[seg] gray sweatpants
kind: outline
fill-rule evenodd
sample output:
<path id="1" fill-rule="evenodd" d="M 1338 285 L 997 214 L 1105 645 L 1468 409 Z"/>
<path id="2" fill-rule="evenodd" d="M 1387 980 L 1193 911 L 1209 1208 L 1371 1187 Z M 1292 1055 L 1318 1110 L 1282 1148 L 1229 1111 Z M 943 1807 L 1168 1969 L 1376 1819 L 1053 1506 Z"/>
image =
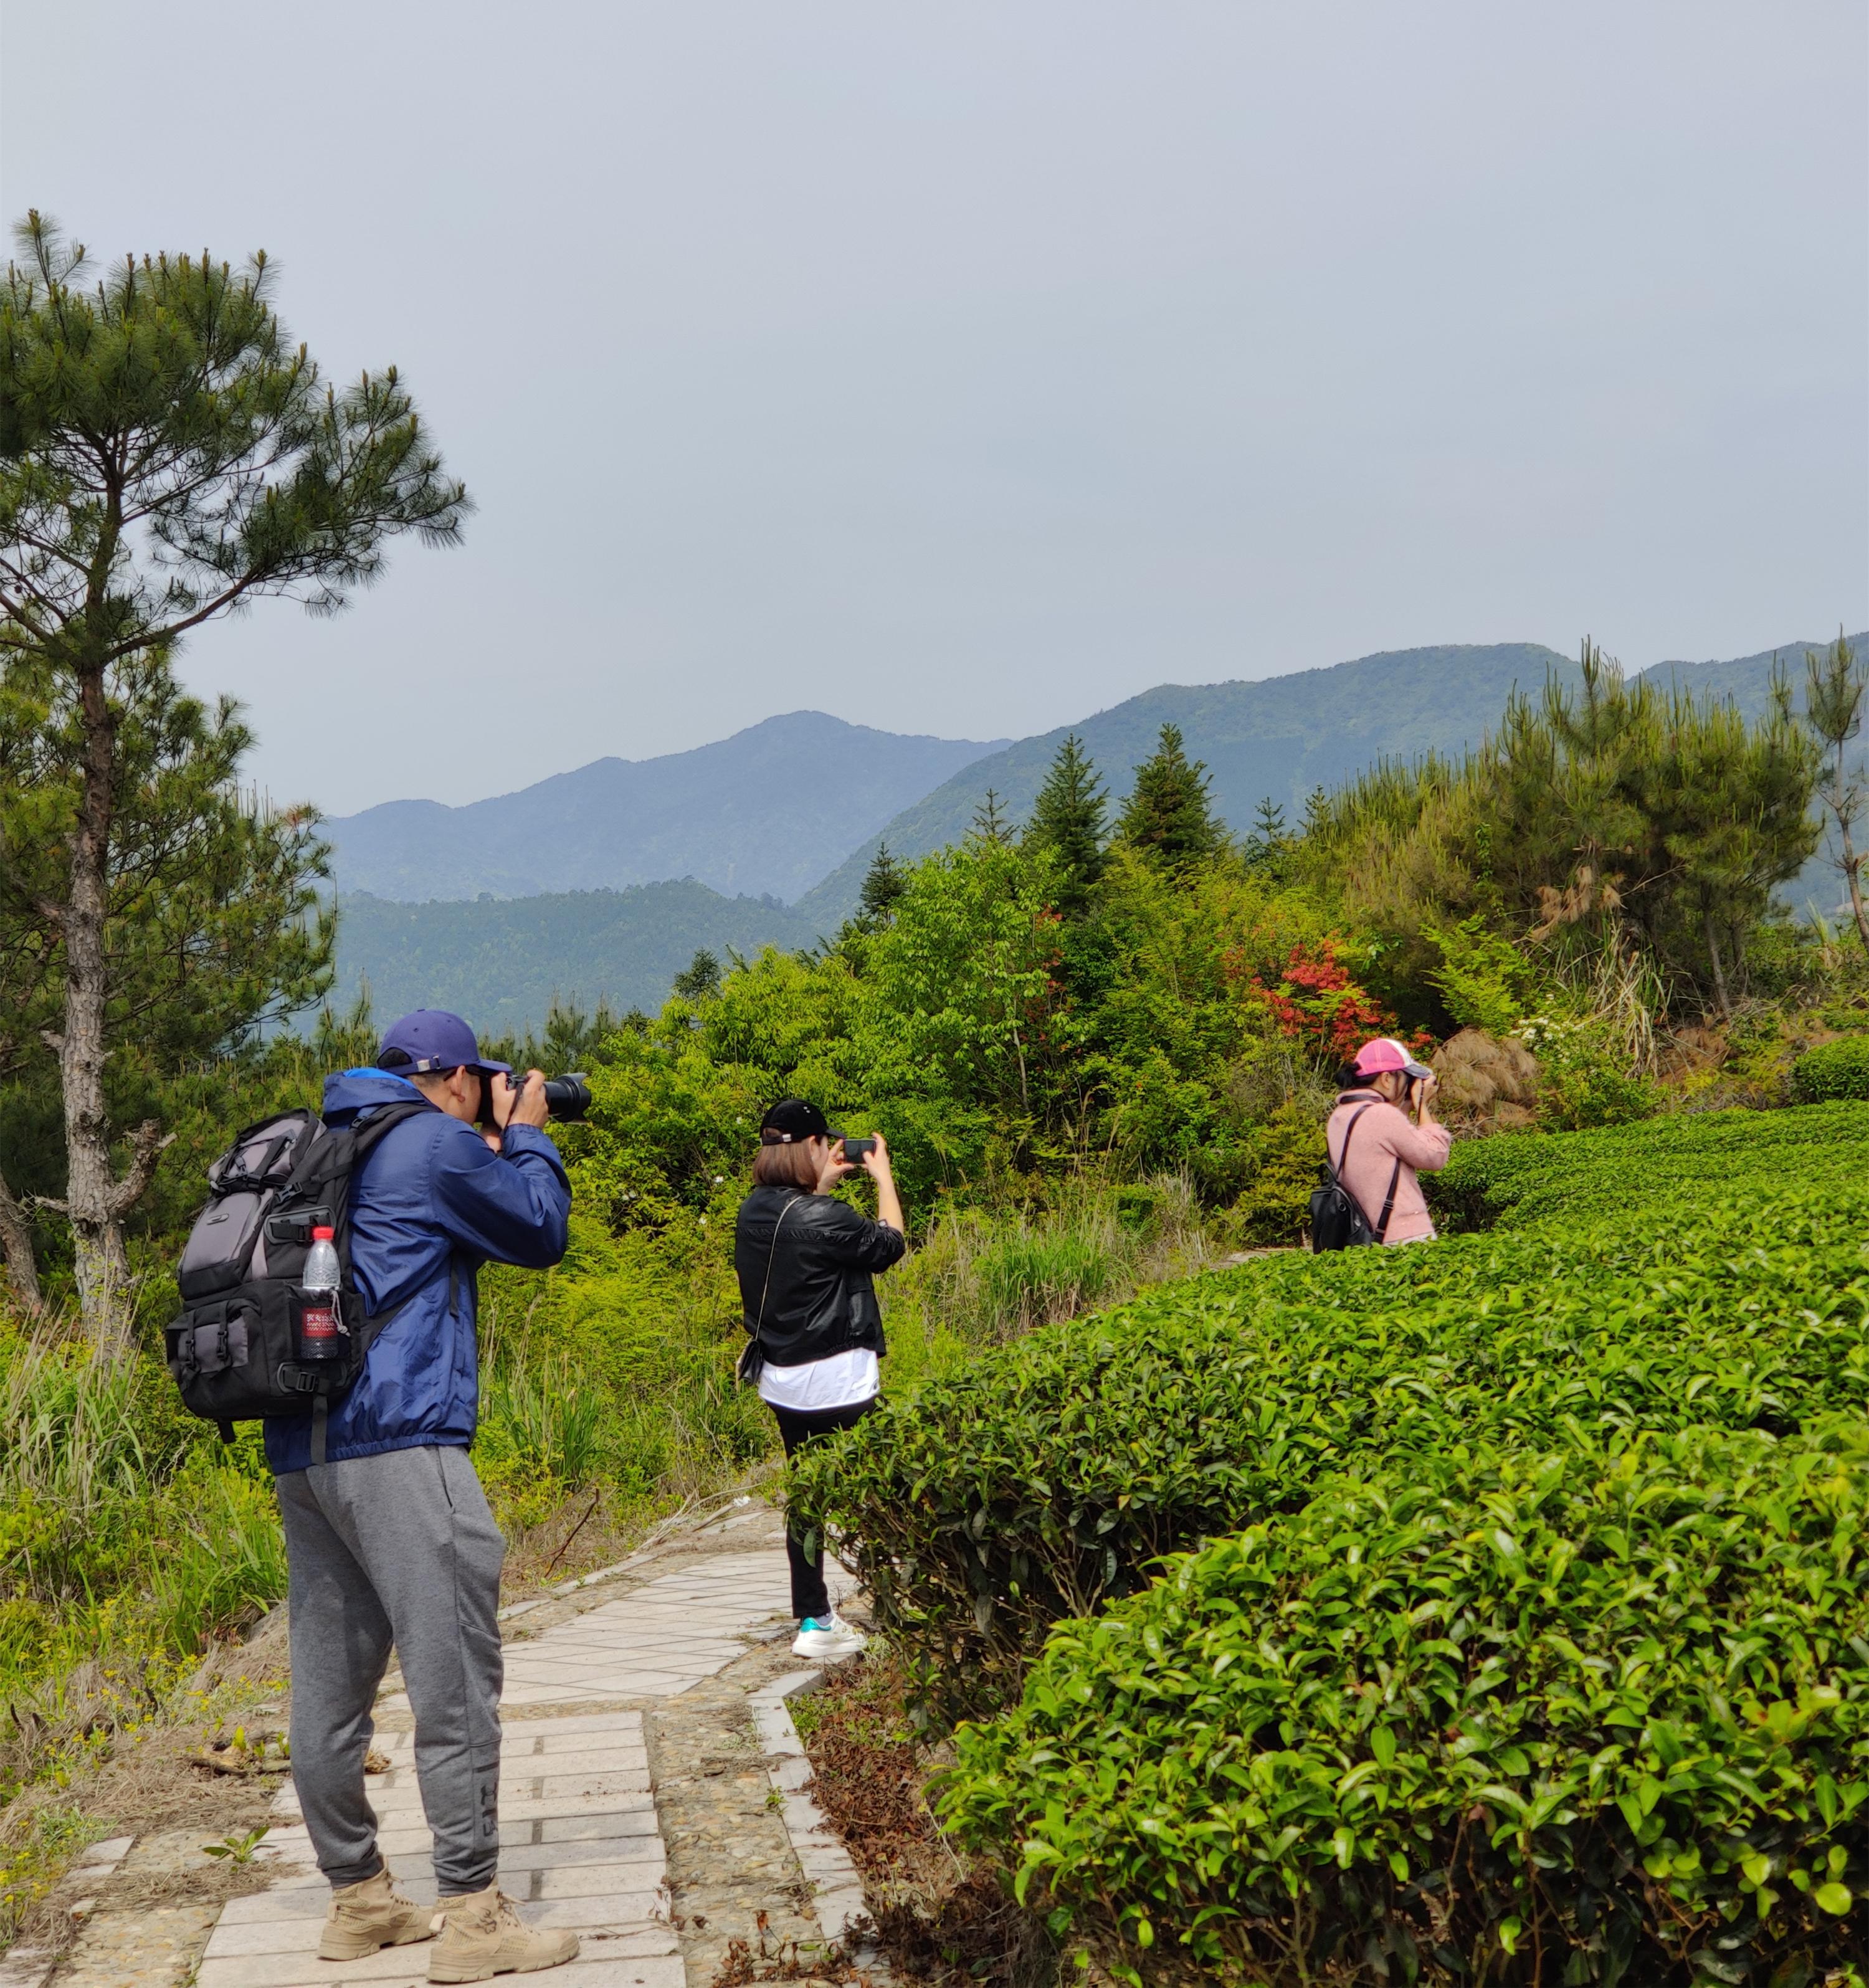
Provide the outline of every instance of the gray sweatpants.
<path id="1" fill-rule="evenodd" d="M 373 1729 L 372 1705 L 394 1645 L 415 1718 L 415 1769 L 434 1843 L 434 1867 L 441 1896 L 476 1892 L 494 1882 L 498 1860 L 499 1705 L 503 1668 L 496 1614 L 505 1546 L 465 1449 L 421 1446 L 318 1466 L 276 1479 L 289 1566 L 292 1772 L 319 1867 L 335 1888 L 362 1882 L 380 1869 L 375 1816 L 366 1797 L 364 1760 Z"/>

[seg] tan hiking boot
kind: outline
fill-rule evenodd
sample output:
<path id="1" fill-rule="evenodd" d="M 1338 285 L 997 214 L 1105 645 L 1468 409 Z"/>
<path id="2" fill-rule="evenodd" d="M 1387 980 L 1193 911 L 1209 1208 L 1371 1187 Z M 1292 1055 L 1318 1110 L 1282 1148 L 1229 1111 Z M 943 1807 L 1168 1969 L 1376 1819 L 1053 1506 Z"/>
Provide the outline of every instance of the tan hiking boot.
<path id="1" fill-rule="evenodd" d="M 386 1868 L 362 1883 L 335 1890 L 318 1947 L 320 1959 L 333 1961 L 357 1959 L 373 1954 L 385 1946 L 400 1946 L 433 1938 L 436 1930 L 434 1909 L 414 1903 L 395 1893 Z"/>
<path id="2" fill-rule="evenodd" d="M 502 1973 L 526 1973 L 556 1966 L 576 1957 L 580 1945 L 575 1934 L 529 1927 L 521 1919 L 512 1901 L 499 1892 L 497 1883 L 479 1892 L 441 1900 L 439 1909 L 445 1915 L 443 1929 L 429 1959 L 429 1980 L 438 1984 L 482 1982 Z"/>

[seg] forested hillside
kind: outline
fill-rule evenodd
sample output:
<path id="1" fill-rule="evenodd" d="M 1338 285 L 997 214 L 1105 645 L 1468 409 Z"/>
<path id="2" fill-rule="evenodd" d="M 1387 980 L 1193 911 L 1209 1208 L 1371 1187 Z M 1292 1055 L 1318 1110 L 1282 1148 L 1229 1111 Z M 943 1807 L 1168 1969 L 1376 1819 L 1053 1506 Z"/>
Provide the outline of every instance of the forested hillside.
<path id="1" fill-rule="evenodd" d="M 705 949 L 725 962 L 732 953 L 751 954 L 769 945 L 792 950 L 814 945 L 820 935 L 812 923 L 771 898 L 727 898 L 692 880 L 614 890 L 578 891 L 471 903 L 397 903 L 361 893 L 340 898 L 335 999 L 346 1009 L 367 989 L 375 1012 L 386 1017 L 420 1006 L 440 1006 L 473 1016 L 482 1030 L 501 1034 L 542 1029 L 553 1003 L 652 1010 L 661 1006 L 677 975 Z"/>
<path id="2" fill-rule="evenodd" d="M 1074 730 L 1122 794 L 1132 769 L 1149 755 L 1162 723 L 1175 723 L 1211 773 L 1215 810 L 1237 835 L 1247 833 L 1259 803 L 1269 796 L 1295 820 L 1314 787 L 1333 788 L 1384 759 L 1407 760 L 1426 752 L 1456 756 L 1498 725 L 1514 687 L 1536 695 L 1547 678 L 1573 687 L 1578 680 L 1577 660 L 1536 644 L 1444 646 L 1379 654 L 1333 666 L 1257 680 L 1196 686 L 1163 685 L 1077 723 L 1024 740 L 973 762 L 894 819 L 799 901 L 799 909 L 830 923 L 847 915 L 878 841 L 898 856 L 916 856 L 946 845 L 965 833 L 989 786 L 1012 820 L 1022 820 L 1060 741 Z M 1659 664 L 1654 674 L 1698 691 L 1733 695 L 1749 718 L 1764 709 L 1775 654 L 1798 676 L 1806 647 L 1822 651 L 1823 639 L 1725 662 Z"/>

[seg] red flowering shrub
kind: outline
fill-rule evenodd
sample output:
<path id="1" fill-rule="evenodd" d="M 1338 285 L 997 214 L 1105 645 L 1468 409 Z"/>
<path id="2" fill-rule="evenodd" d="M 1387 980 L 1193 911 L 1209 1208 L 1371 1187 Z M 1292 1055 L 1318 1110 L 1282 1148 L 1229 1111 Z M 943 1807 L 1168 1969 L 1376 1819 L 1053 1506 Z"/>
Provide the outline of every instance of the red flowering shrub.
<path id="1" fill-rule="evenodd" d="M 1266 1009 L 1276 1029 L 1319 1064 L 1332 1067 L 1347 1060 L 1364 1041 L 1377 1036 L 1399 1036 L 1399 1026 L 1392 1014 L 1353 979 L 1347 968 L 1337 958 L 1333 942 L 1326 938 L 1313 945 L 1302 942 L 1293 945 L 1278 981 L 1272 984 L 1229 955 L 1229 972 L 1244 982 L 1245 999 Z M 1418 1033 L 1410 1046 L 1421 1050 L 1431 1046 L 1431 1039 Z"/>

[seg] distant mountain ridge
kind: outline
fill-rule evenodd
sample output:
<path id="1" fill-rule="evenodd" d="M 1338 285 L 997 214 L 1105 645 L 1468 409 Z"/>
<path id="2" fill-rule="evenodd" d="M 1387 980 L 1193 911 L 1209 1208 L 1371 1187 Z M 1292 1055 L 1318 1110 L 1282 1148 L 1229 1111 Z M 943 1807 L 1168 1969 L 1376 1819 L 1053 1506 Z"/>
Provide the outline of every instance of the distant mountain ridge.
<path id="1" fill-rule="evenodd" d="M 796 898 L 907 803 L 974 759 L 1005 744 L 892 734 L 808 711 L 777 716 L 698 749 L 639 761 L 607 757 L 518 791 L 455 808 L 421 800 L 390 802 L 328 823 L 339 891 L 403 901 L 529 896 L 634 886 L 690 876 L 726 896 Z"/>
<path id="2" fill-rule="evenodd" d="M 1206 762 L 1216 810 L 1236 834 L 1245 834 L 1262 800 L 1271 797 L 1294 820 L 1312 788 L 1336 786 L 1384 756 L 1408 758 L 1430 749 L 1451 754 L 1477 744 L 1499 716 L 1514 686 L 1538 689 L 1549 674 L 1576 681 L 1577 662 L 1539 644 L 1444 646 L 1378 654 L 1340 664 L 1261 679 L 1202 685 L 1163 685 L 1078 722 L 1016 742 L 962 769 L 888 823 L 799 901 L 797 908 L 833 924 L 847 915 L 879 842 L 900 857 L 915 857 L 960 838 L 990 786 L 1013 820 L 1024 818 L 1060 743 L 1073 730 L 1081 737 L 1115 802 L 1127 793 L 1134 767 L 1154 751 L 1163 723 L 1181 726 L 1189 755 Z"/>

